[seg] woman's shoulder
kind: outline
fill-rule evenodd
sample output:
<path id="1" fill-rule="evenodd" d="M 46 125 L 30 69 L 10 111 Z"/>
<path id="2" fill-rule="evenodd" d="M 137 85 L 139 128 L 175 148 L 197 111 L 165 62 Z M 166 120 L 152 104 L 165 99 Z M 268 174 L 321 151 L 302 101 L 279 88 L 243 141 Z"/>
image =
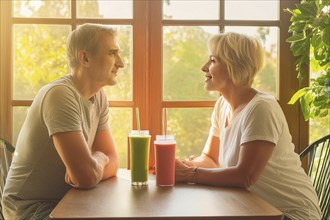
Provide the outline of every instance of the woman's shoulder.
<path id="1" fill-rule="evenodd" d="M 276 98 L 272 95 L 268 93 L 260 91 L 257 90 L 257 92 L 254 99 L 259 102 L 276 102 Z"/>
<path id="2" fill-rule="evenodd" d="M 220 96 L 217 100 L 215 106 L 223 106 L 228 104 L 226 100 L 223 96 Z"/>
<path id="3" fill-rule="evenodd" d="M 249 102 L 245 108 L 245 112 L 248 114 L 252 114 L 252 113 L 256 114 L 265 113 L 277 113 L 281 112 L 281 108 L 275 97 L 269 94 L 263 92 L 257 91 L 257 92 L 254 98 Z"/>
<path id="4" fill-rule="evenodd" d="M 258 91 L 254 98 L 250 101 L 250 105 L 253 106 L 274 108 L 276 109 L 281 107 L 280 106 L 278 102 L 275 97 L 267 93 Z"/>

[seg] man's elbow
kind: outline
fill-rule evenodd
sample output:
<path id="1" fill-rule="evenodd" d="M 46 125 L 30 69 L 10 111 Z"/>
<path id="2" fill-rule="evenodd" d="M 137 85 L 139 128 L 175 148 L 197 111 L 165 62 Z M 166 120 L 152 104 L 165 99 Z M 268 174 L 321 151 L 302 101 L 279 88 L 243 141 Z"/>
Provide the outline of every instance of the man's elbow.
<path id="1" fill-rule="evenodd" d="M 78 178 L 80 179 L 76 179 L 74 182 L 73 181 L 71 185 L 75 188 L 83 189 L 87 189 L 94 188 L 99 181 L 96 180 L 92 178 Z"/>
<path id="2" fill-rule="evenodd" d="M 252 175 L 242 175 L 239 182 L 239 187 L 245 188 L 247 189 L 249 188 L 257 182 L 258 178 L 256 176 Z"/>
<path id="3" fill-rule="evenodd" d="M 93 188 L 94 187 L 101 181 L 103 169 L 101 169 L 96 163 L 95 165 L 89 168 L 86 168 L 81 172 L 80 173 L 76 172 L 74 176 L 71 180 L 71 185 L 76 188 L 85 189 Z"/>
<path id="4" fill-rule="evenodd" d="M 108 179 L 108 178 L 116 176 L 119 168 L 119 163 L 118 158 L 114 157 L 110 159 L 110 162 L 105 168 L 103 179 Z"/>

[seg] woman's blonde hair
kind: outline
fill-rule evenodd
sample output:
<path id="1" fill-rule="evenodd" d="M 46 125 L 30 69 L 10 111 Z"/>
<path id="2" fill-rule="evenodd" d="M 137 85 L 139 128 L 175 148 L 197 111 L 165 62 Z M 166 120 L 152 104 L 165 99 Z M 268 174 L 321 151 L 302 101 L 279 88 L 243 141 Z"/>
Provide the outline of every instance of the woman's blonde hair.
<path id="1" fill-rule="evenodd" d="M 239 86 L 246 85 L 252 86 L 253 81 L 255 76 L 260 70 L 263 66 L 264 52 L 262 45 L 259 38 L 243 34 L 236 33 L 232 32 L 228 32 L 215 35 L 209 40 L 208 45 L 211 55 L 215 56 L 223 63 L 227 66 L 228 73 L 234 84 Z"/>
<path id="2" fill-rule="evenodd" d="M 99 38 L 99 34 L 102 32 L 107 33 L 113 36 L 117 35 L 116 34 L 116 30 L 110 27 L 105 25 L 97 24 L 86 23 L 77 27 L 74 31 L 71 32 L 67 39 L 66 50 L 67 57 L 70 67 L 74 69 L 79 66 L 78 53 L 79 51 L 83 50 L 92 54 L 95 55 L 98 47 Z"/>

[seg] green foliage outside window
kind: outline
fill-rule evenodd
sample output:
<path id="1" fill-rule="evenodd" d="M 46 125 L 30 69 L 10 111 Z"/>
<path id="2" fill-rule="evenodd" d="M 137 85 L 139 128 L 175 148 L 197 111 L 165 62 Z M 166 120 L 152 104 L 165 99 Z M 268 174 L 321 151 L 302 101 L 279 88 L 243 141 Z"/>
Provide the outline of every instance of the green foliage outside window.
<path id="1" fill-rule="evenodd" d="M 311 66 L 311 73 L 317 73 L 315 79 L 311 74 L 311 82 L 308 87 L 302 88 L 295 93 L 289 103 L 289 104 L 293 104 L 299 99 L 301 107 L 305 120 L 318 118 L 329 117 L 330 99 L 330 0 L 304 0 L 297 4 L 295 9 L 286 9 L 286 11 L 292 14 L 289 32 L 293 35 L 287 39 L 287 42 L 291 44 L 291 48 L 293 55 L 297 57 L 296 65 L 297 77 L 301 82 L 310 73 L 310 69 L 307 67 Z"/>
<path id="2" fill-rule="evenodd" d="M 23 99 L 32 100 L 39 89 L 45 84 L 69 73 L 65 52 L 65 40 L 72 27 L 68 25 L 15 25 L 14 54 L 14 77 L 15 99 Z M 217 93 L 209 93 L 204 91 L 204 76 L 200 68 L 208 58 L 206 41 L 211 36 L 200 27 L 169 27 L 165 35 L 163 47 L 164 55 L 163 65 L 164 83 L 164 100 L 215 100 L 219 97 Z M 208 133 L 212 108 L 193 108 L 181 109 L 169 109 L 168 116 L 168 122 L 169 132 L 175 135 L 178 145 L 178 156 L 186 156 L 192 154 L 199 154 L 205 143 Z M 117 79 L 118 83 L 115 87 L 105 88 L 110 100 L 132 100 L 131 77 L 131 27 L 118 26 L 120 44 L 126 68 L 121 71 Z M 110 108 L 110 124 L 120 157 L 120 167 L 126 167 L 127 141 L 127 136 L 132 124 L 132 111 L 128 108 Z M 272 91 L 275 95 L 276 79 L 276 62 L 274 62 L 274 51 L 266 53 L 266 65 L 255 81 L 255 86 L 261 90 Z M 32 17 L 45 17 L 50 12 L 54 15 L 59 15 L 67 16 L 65 1 L 51 1 L 52 4 L 43 4 L 38 8 L 31 8 Z M 15 137 L 25 117 L 26 108 L 15 108 L 14 114 L 15 128 Z M 92 11 L 94 18 L 98 10 L 98 1 L 86 1 L 87 7 L 79 7 L 80 15 L 88 15 Z M 266 39 L 267 37 L 267 29 L 259 32 Z"/>

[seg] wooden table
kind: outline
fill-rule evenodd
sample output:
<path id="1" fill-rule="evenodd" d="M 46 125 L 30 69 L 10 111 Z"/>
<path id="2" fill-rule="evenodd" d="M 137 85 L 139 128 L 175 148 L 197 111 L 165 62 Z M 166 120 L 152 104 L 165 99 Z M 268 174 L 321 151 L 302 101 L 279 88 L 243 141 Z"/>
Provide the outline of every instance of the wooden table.
<path id="1" fill-rule="evenodd" d="M 237 219 L 257 219 L 268 220 L 266 219 L 278 220 L 282 219 L 282 213 L 267 202 L 250 192 L 244 189 L 224 187 L 214 187 L 202 185 L 186 184 L 177 184 L 173 187 L 158 187 L 155 183 L 155 176 L 150 173 L 149 178 L 148 187 L 131 187 L 130 172 L 125 169 L 120 169 L 117 176 L 108 180 L 99 183 L 95 188 L 88 190 L 71 189 L 58 204 L 52 212 L 50 216 L 54 219 L 156 219 L 184 219 L 188 220 L 199 219 L 228 219 L 232 220 Z"/>

